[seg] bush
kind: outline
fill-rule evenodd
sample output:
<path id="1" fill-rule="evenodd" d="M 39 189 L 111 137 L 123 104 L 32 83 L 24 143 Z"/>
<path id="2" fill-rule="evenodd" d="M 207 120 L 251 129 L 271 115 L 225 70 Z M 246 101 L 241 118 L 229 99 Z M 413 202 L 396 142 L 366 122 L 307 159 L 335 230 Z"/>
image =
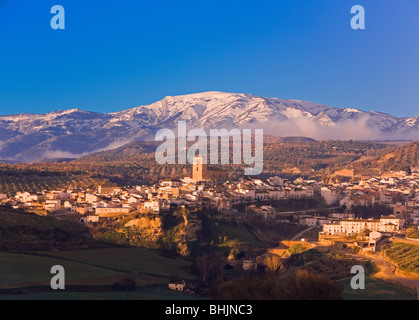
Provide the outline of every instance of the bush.
<path id="1" fill-rule="evenodd" d="M 296 274 L 288 280 L 284 292 L 285 294 L 283 298 L 293 300 L 343 300 L 342 294 L 343 290 L 342 286 L 334 282 L 327 277 L 323 275 L 310 274 L 305 270 L 298 270 Z"/>
<path id="2" fill-rule="evenodd" d="M 228 300 L 276 300 L 280 298 L 280 289 L 275 282 L 274 278 L 257 275 L 247 274 L 243 274 L 240 278 L 218 284 L 214 287 L 212 289 L 210 293 L 213 299 Z"/>

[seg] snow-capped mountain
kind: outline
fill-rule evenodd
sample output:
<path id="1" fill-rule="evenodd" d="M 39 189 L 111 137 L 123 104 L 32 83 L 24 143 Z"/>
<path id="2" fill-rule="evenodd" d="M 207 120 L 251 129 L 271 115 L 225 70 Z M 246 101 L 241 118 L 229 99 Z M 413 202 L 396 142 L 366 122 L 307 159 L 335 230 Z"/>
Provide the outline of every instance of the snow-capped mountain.
<path id="1" fill-rule="evenodd" d="M 150 105 L 142 106 L 115 113 L 104 114 L 73 109 L 64 111 L 56 111 L 46 114 L 24 114 L 0 116 L 0 159 L 7 160 L 30 161 L 52 158 L 72 158 L 93 152 L 118 147 L 134 140 L 153 139 L 156 131 L 162 128 L 176 128 L 178 120 L 185 120 L 190 127 L 206 129 L 217 128 L 245 128 L 264 129 L 264 133 L 282 136 L 303 136 L 319 139 L 406 139 L 419 140 L 419 116 L 408 118 L 401 118 L 373 111 L 367 112 L 350 108 L 335 108 L 304 101 L 269 98 L 247 94 L 239 94 L 219 92 L 206 92 L 180 96 L 170 96 Z"/>

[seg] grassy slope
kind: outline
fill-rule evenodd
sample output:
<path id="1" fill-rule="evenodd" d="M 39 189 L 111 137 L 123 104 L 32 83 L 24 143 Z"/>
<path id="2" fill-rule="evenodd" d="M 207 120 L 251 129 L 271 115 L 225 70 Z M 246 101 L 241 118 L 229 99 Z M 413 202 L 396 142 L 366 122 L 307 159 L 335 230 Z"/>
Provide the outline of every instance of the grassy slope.
<path id="1" fill-rule="evenodd" d="M 340 280 L 339 283 L 342 284 L 344 289 L 343 294 L 345 300 L 416 300 L 416 295 L 415 293 L 404 288 L 397 287 L 385 281 L 366 276 L 365 283 L 365 290 L 352 290 L 350 283 L 350 279 Z"/>
<path id="2" fill-rule="evenodd" d="M 97 244 L 91 236 L 88 229 L 84 226 L 80 224 L 67 221 L 60 221 L 55 218 L 39 216 L 35 214 L 0 206 L 0 250 L 50 250 L 53 248 L 68 249 L 81 248 Z"/>
<path id="3" fill-rule="evenodd" d="M 161 256 L 159 251 L 141 248 L 108 248 L 104 249 L 80 250 L 57 252 L 32 252 L 28 254 L 21 254 L 0 252 L 0 289 L 13 288 L 27 288 L 22 290 L 26 293 L 21 296 L 0 291 L 0 300 L 9 299 L 125 299 L 182 299 L 196 297 L 176 294 L 166 289 L 170 277 L 174 276 L 193 281 L 195 277 L 189 273 L 189 262 L 181 258 L 169 258 Z M 53 265 L 60 265 L 64 267 L 67 287 L 81 286 L 95 292 L 86 292 L 77 288 L 64 293 L 46 292 L 51 278 L 50 270 Z M 138 287 L 134 292 L 120 292 L 110 291 L 109 286 L 125 277 L 134 278 Z"/>
<path id="4" fill-rule="evenodd" d="M 81 261 L 85 263 L 94 264 L 109 268 L 126 271 L 126 272 L 150 274 L 167 277 L 174 275 L 188 279 L 194 278 L 189 273 L 189 262 L 181 258 L 170 258 L 162 256 L 157 250 L 142 248 L 108 248 L 104 249 L 80 250 L 69 251 L 51 252 L 47 254 L 60 258 L 63 258 L 76 261 Z"/>
<path id="5" fill-rule="evenodd" d="M 75 280 L 109 276 L 119 274 L 120 272 L 105 269 L 71 261 L 67 261 L 51 257 L 37 256 L 2 252 L 1 252 L 0 253 L 0 285 L 3 285 L 15 283 L 25 283 L 40 282 L 48 285 L 53 275 L 50 274 L 51 267 L 55 265 L 62 265 L 65 270 L 66 279 L 70 281 Z"/>

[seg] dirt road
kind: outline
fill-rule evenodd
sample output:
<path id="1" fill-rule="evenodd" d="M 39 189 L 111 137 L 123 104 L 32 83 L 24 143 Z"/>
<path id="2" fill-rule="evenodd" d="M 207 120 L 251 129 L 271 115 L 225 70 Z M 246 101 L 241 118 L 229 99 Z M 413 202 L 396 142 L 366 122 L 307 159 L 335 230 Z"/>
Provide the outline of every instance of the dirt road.
<path id="1" fill-rule="evenodd" d="M 396 275 L 397 266 L 381 258 L 373 258 L 367 257 L 372 261 L 380 268 L 380 272 L 374 275 L 378 278 L 385 280 L 391 281 L 412 289 L 416 290 L 419 295 L 419 280 L 416 280 L 401 276 Z"/>
<path id="2" fill-rule="evenodd" d="M 397 266 L 393 264 L 378 256 L 376 257 L 347 252 L 342 252 L 343 254 L 352 256 L 358 259 L 365 259 L 369 260 L 375 264 L 381 270 L 373 276 L 375 277 L 412 289 L 417 291 L 419 296 L 419 280 L 412 279 L 402 276 L 396 274 Z"/>

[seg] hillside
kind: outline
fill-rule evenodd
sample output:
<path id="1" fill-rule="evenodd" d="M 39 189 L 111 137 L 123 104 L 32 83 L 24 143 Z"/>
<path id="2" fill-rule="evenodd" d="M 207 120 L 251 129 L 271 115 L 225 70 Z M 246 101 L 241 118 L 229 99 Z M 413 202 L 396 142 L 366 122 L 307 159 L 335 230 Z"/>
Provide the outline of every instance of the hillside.
<path id="1" fill-rule="evenodd" d="M 395 241 L 389 244 L 385 244 L 384 250 L 385 256 L 396 264 L 397 264 L 398 268 L 404 272 L 409 273 L 415 277 L 419 279 L 419 242 L 417 245 Z"/>
<path id="2" fill-rule="evenodd" d="M 74 186 L 94 187 L 98 185 L 138 185 L 155 183 L 164 178 L 182 178 L 186 176 L 191 176 L 191 165 L 158 165 L 155 160 L 154 152 L 157 147 L 157 143 L 136 141 L 115 149 L 91 154 L 69 162 L 50 162 L 26 164 L 0 164 L 0 192 L 12 195 L 18 191 L 39 192 L 43 190 L 59 189 Z M 339 141 L 335 140 L 317 141 L 301 138 L 286 139 L 267 137 L 264 147 L 264 168 L 262 176 L 279 175 L 292 178 L 296 176 L 319 177 L 339 169 L 352 165 L 355 161 L 365 158 L 376 158 L 398 148 L 385 144 L 361 141 Z M 232 179 L 242 176 L 244 165 L 225 165 L 221 168 L 228 170 Z"/>
<path id="3" fill-rule="evenodd" d="M 76 249 L 100 246 L 100 243 L 95 241 L 86 227 L 78 223 L 57 220 L 56 218 L 39 216 L 35 214 L 0 206 L 0 251 L 19 250 L 29 250 Z"/>
<path id="4" fill-rule="evenodd" d="M 25 191 L 35 193 L 45 190 L 54 190 L 69 187 L 84 187 L 86 188 L 109 184 L 108 178 L 100 178 L 91 173 L 87 165 L 72 165 L 65 162 L 63 163 L 47 163 L 25 164 L 8 164 L 0 163 L 0 193 L 4 194 L 13 195 L 20 191 Z"/>
<path id="5" fill-rule="evenodd" d="M 359 162 L 353 165 L 359 170 L 364 171 L 367 169 L 374 169 L 382 172 L 389 171 L 408 170 L 413 167 L 418 169 L 419 165 L 419 142 L 417 141 L 412 143 L 398 147 L 393 147 L 384 154 L 379 157 L 375 157 Z"/>
<path id="6" fill-rule="evenodd" d="M 281 138 L 266 136 L 264 146 L 264 168 L 262 176 L 277 175 L 290 176 L 289 169 L 298 168 L 299 172 L 295 175 L 314 176 L 322 176 L 325 172 L 346 166 L 363 157 L 374 156 L 384 153 L 392 147 L 385 144 L 362 141 L 342 141 L 334 140 L 320 141 L 304 138 Z M 93 168 L 100 166 L 101 178 L 108 178 L 112 181 L 125 181 L 134 183 L 132 177 L 145 181 L 154 182 L 162 178 L 174 177 L 179 178 L 191 175 L 191 165 L 158 165 L 155 160 L 154 151 L 158 144 L 140 142 L 138 141 L 126 145 L 117 149 L 91 154 L 70 163 L 74 165 L 87 165 Z M 230 172 L 230 177 L 234 179 L 242 175 L 244 165 L 223 165 L 222 168 Z M 114 179 L 117 172 L 118 180 Z"/>

